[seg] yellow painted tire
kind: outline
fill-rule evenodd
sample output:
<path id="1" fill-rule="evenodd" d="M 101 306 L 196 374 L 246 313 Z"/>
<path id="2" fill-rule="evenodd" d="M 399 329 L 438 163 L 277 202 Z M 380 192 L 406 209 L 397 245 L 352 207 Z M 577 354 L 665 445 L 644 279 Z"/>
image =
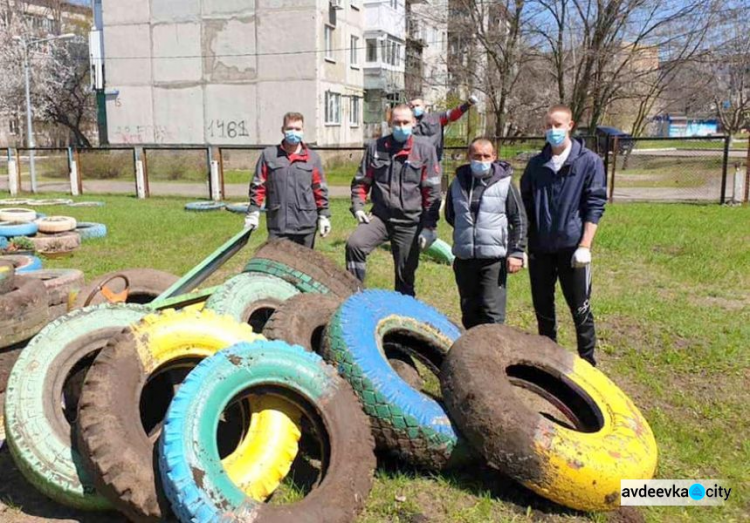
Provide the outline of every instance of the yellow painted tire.
<path id="1" fill-rule="evenodd" d="M 546 338 L 525 333 L 507 326 L 485 325 L 472 329 L 458 339 L 449 352 L 441 370 L 440 379 L 444 400 L 453 420 L 463 433 L 491 464 L 539 494 L 564 506 L 587 511 L 612 510 L 619 507 L 621 479 L 652 479 L 657 465 L 657 448 L 653 433 L 646 420 L 627 395 L 599 370 Z"/>
<path id="2" fill-rule="evenodd" d="M 169 512 L 168 503 L 156 481 L 154 451 L 159 429 L 174 392 L 174 383 L 183 380 L 187 372 L 201 360 L 237 343 L 263 340 L 263 336 L 253 333 L 250 326 L 208 310 L 166 310 L 148 316 L 113 339 L 100 353 L 87 375 L 79 404 L 79 446 L 85 464 L 94 477 L 97 490 L 133 521 L 159 521 Z M 225 466 L 230 477 L 235 478 L 249 496 L 262 500 L 269 496 L 288 472 L 298 450 L 300 414 L 287 407 L 282 409 L 271 398 L 250 403 L 252 412 L 249 430 L 234 453 L 227 457 Z M 165 370 L 172 370 L 172 385 L 165 378 Z M 144 403 L 142 396 L 147 383 L 150 388 Z M 123 398 L 141 398 L 140 406 L 138 401 L 123 401 Z M 148 435 L 142 421 L 154 430 Z M 174 371 L 183 373 L 174 379 Z"/>

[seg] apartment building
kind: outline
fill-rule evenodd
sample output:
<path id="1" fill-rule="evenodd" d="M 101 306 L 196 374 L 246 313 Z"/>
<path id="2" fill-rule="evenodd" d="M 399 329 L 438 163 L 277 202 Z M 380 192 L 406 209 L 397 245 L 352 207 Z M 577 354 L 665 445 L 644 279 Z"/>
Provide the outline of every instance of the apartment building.
<path id="1" fill-rule="evenodd" d="M 445 102 L 448 92 L 448 0 L 406 0 L 407 37 L 406 50 L 405 91 L 406 99 L 422 98 L 429 108 Z"/>
<path id="2" fill-rule="evenodd" d="M 323 145 L 359 144 L 363 138 L 363 97 L 365 0 L 276 0 L 272 2 L 239 2 L 235 0 L 95 0 L 101 7 L 103 91 L 106 95 L 107 132 L 110 143 L 214 144 L 233 145 L 277 143 L 281 137 L 280 130 L 283 114 L 289 111 L 302 112 L 306 119 L 306 141 Z"/>

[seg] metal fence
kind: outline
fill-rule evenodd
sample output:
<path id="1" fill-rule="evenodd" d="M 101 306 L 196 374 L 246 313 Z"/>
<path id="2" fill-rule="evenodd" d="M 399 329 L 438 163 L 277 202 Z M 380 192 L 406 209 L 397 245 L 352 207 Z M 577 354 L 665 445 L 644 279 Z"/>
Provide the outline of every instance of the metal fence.
<path id="1" fill-rule="evenodd" d="M 263 146 L 197 146 L 144 144 L 139 146 L 115 146 L 86 149 L 37 148 L 33 150 L 38 192 L 64 192 L 96 194 L 136 194 L 142 197 L 157 195 L 197 198 L 246 199 L 250 180 Z M 686 138 L 619 138 L 582 136 L 588 148 L 602 156 L 607 172 L 610 201 L 688 201 L 725 203 L 733 201 L 748 201 L 750 146 L 747 141 L 733 141 L 728 137 Z M 363 147 L 313 147 L 322 158 L 333 197 L 347 196 L 349 184 L 362 159 Z M 494 140 L 500 158 L 510 163 L 519 179 L 529 160 L 543 148 L 543 137 L 512 137 Z M 10 176 L 15 175 L 19 192 L 31 192 L 30 162 L 32 149 L 8 149 L 8 163 L 0 163 L 0 191 L 10 191 Z M 466 162 L 467 146 L 450 146 L 445 148 L 442 163 L 445 188 L 458 166 Z M 76 176 L 71 183 L 73 170 Z"/>

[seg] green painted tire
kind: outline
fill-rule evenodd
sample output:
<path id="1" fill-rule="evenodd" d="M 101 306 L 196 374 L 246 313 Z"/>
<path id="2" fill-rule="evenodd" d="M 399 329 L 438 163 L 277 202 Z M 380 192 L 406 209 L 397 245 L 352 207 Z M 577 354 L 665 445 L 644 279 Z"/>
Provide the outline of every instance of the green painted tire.
<path id="1" fill-rule="evenodd" d="M 73 448 L 70 422 L 75 415 L 79 390 L 75 390 L 93 356 L 115 335 L 150 312 L 147 307 L 136 305 L 100 305 L 75 311 L 47 325 L 26 347 L 13 367 L 7 385 L 5 403 L 5 423 L 7 442 L 16 465 L 29 482 L 41 492 L 61 504 L 85 510 L 111 510 L 111 504 L 96 492 L 93 482 L 84 468 L 79 453 Z M 67 419 L 61 403 L 65 391 L 69 403 Z"/>
<path id="2" fill-rule="evenodd" d="M 234 522 L 277 523 L 347 523 L 354 520 L 368 496 L 376 463 L 368 421 L 349 385 L 316 354 L 280 341 L 261 341 L 252 343 L 240 343 L 204 360 L 189 374 L 170 405 L 160 442 L 160 470 L 165 492 L 179 521 L 193 523 Z M 216 440 L 216 428 L 221 414 L 234 396 L 253 387 L 270 387 L 280 389 L 277 395 L 316 417 L 326 434 L 329 448 L 326 470 L 321 482 L 299 502 L 283 505 L 263 504 L 248 497 L 230 479 L 220 461 Z"/>
<path id="3" fill-rule="evenodd" d="M 243 273 L 230 279 L 216 290 L 206 302 L 206 308 L 212 310 L 221 315 L 227 315 L 240 322 L 250 324 L 256 333 L 261 333 L 267 321 L 280 304 L 300 292 L 295 286 L 279 278 L 267 274 L 249 273 Z"/>
<path id="4" fill-rule="evenodd" d="M 441 264 L 452 265 L 455 258 L 453 254 L 451 245 L 440 239 L 436 239 L 429 248 L 424 251 L 424 254 L 433 260 Z"/>

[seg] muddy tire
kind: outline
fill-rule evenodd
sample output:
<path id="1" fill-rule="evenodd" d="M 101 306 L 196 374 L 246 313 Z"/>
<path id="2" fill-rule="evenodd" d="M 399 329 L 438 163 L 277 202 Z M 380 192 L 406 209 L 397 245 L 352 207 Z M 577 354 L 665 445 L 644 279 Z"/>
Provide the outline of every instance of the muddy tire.
<path id="1" fill-rule="evenodd" d="M 282 304 L 288 299 L 301 292 L 291 284 L 281 279 L 269 275 L 256 273 L 243 273 L 230 279 L 217 289 L 206 302 L 206 308 L 222 315 L 226 315 L 239 322 L 250 324 L 255 332 L 262 332 L 267 322 Z"/>
<path id="2" fill-rule="evenodd" d="M 310 284 L 316 288 L 312 292 L 330 293 L 340 297 L 345 298 L 362 289 L 362 284 L 352 275 L 340 267 L 325 255 L 297 244 L 288 240 L 271 240 L 260 247 L 245 268 L 245 272 L 265 272 L 284 279 L 296 286 L 303 292 L 309 292 Z"/>
<path id="3" fill-rule="evenodd" d="M 98 277 L 80 290 L 75 300 L 73 308 L 81 308 L 98 285 L 115 275 L 122 274 L 130 280 L 130 288 L 127 303 L 146 304 L 152 301 L 176 282 L 179 278 L 172 274 L 152 269 L 125 269 L 127 270 L 115 271 Z M 122 290 L 124 285 L 123 280 L 118 278 L 107 285 L 114 291 L 118 292 Z M 106 298 L 99 292 L 93 299 L 89 305 L 94 305 L 107 303 Z"/>
<path id="4" fill-rule="evenodd" d="M 112 508 L 105 498 L 97 493 L 91 478 L 81 465 L 80 455 L 72 443 L 71 425 L 74 421 L 80 382 L 94 356 L 113 336 L 149 312 L 145 307 L 129 305 L 103 305 L 73 312 L 51 323 L 35 337 L 23 351 L 14 366 L 8 381 L 5 400 L 5 417 L 7 441 L 16 465 L 29 482 L 41 492 L 61 504 L 87 510 L 103 510 Z M 62 405 L 61 398 L 65 398 L 66 410 Z M 43 286 L 41 282 L 33 281 L 37 285 Z"/>
<path id="5" fill-rule="evenodd" d="M 270 523 L 348 523 L 354 520 L 368 497 L 376 464 L 368 421 L 349 385 L 338 376 L 333 368 L 325 365 L 319 356 L 279 341 L 237 345 L 202 362 L 189 376 L 170 407 L 160 445 L 160 470 L 165 489 L 179 520 L 204 523 L 216 521 Z M 315 411 L 328 441 L 329 454 L 328 465 L 321 483 L 299 502 L 286 505 L 261 504 L 243 495 L 224 473 L 214 449 L 213 435 L 209 430 L 196 437 L 198 428 L 213 423 L 222 409 L 208 408 L 211 404 L 227 404 L 232 390 L 283 384 L 283 397 L 295 402 L 298 398 L 305 411 Z"/>
<path id="6" fill-rule="evenodd" d="M 78 409 L 78 440 L 82 461 L 92 473 L 97 490 L 133 522 L 157 522 L 168 513 L 168 504 L 157 481 L 154 447 L 161 420 L 169 403 L 171 390 L 147 396 L 154 413 L 149 423 L 152 434 L 147 434 L 142 422 L 141 408 L 145 385 L 165 366 L 183 361 L 186 369 L 195 365 L 199 360 L 236 343 L 264 339 L 253 333 L 249 326 L 238 323 L 227 317 L 221 317 L 210 311 L 167 311 L 147 316 L 118 335 L 100 352 L 86 377 Z"/>
<path id="7" fill-rule="evenodd" d="M 29 273 L 27 277 L 41 280 L 47 290 L 48 296 L 48 305 L 52 307 L 60 305 L 64 305 L 67 309 L 74 296 L 80 291 L 84 284 L 84 272 L 74 269 L 51 269 L 36 271 Z"/>
<path id="8" fill-rule="evenodd" d="M 527 334 L 514 328 L 498 325 L 483 325 L 470 330 L 455 343 L 444 362 L 440 376 L 444 401 L 455 422 L 474 446 L 492 465 L 539 494 L 565 506 L 581 510 L 615 510 L 619 505 L 620 479 L 652 479 L 657 460 L 656 444 L 649 425 L 628 397 L 600 371 L 545 337 Z"/>
<path id="9" fill-rule="evenodd" d="M 382 347 L 391 341 L 410 347 L 438 369 L 450 347 L 460 334 L 460 330 L 437 310 L 413 298 L 395 292 L 374 290 L 361 292 L 348 298 L 332 317 L 324 337 L 324 353 L 355 390 L 371 420 L 375 437 L 379 447 L 387 449 L 399 458 L 431 470 L 439 470 L 463 463 L 470 455 L 468 444 L 459 435 L 443 407 L 433 398 L 411 387 L 393 370 Z"/>
<path id="10" fill-rule="evenodd" d="M 62 233 L 37 234 L 35 237 L 29 238 L 37 252 L 43 254 L 53 252 L 69 252 L 78 249 L 81 244 L 81 237 L 75 232 L 60 232 Z"/>
<path id="11" fill-rule="evenodd" d="M 14 265 L 8 261 L 0 261 L 0 294 L 4 294 L 12 290 L 13 290 L 15 271 Z"/>
<path id="12" fill-rule="evenodd" d="M 13 287 L 11 291 L 0 295 L 0 348 L 8 347 L 22 341 L 28 340 L 40 331 L 48 322 L 49 318 L 47 302 L 48 298 L 46 289 L 40 281 L 21 276 L 13 277 Z"/>
<path id="13" fill-rule="evenodd" d="M 337 308 L 342 304 L 342 299 L 332 295 L 310 294 L 300 294 L 290 298 L 279 307 L 270 318 L 263 331 L 264 336 L 270 340 L 281 340 L 293 345 L 298 345 L 309 351 L 320 353 L 324 331 Z"/>

